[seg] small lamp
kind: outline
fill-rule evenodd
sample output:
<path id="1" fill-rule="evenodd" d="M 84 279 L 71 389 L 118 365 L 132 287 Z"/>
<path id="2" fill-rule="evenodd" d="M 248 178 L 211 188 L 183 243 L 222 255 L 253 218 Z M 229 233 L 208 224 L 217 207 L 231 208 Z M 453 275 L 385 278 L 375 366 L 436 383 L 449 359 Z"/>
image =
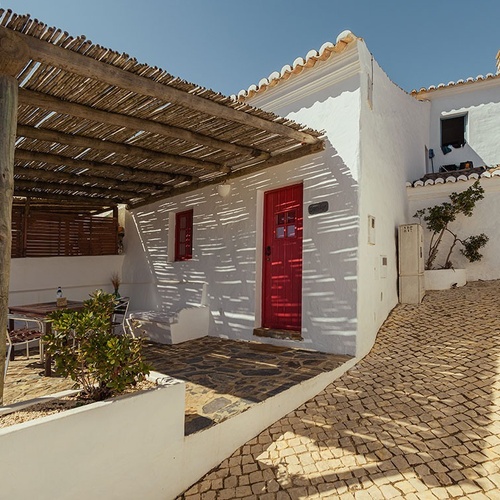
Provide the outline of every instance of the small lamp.
<path id="1" fill-rule="evenodd" d="M 218 185 L 217 187 L 217 191 L 218 195 L 222 198 L 226 198 L 230 193 L 231 189 L 231 185 L 227 183 L 224 181 L 223 183 Z"/>

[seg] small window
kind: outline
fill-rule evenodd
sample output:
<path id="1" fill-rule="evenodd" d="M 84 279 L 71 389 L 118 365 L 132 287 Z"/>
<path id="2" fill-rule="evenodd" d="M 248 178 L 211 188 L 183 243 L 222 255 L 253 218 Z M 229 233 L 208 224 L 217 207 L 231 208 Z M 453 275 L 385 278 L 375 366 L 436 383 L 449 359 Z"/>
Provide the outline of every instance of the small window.
<path id="1" fill-rule="evenodd" d="M 466 115 L 444 119 L 441 120 L 441 147 L 451 146 L 455 148 L 461 147 L 465 145 L 465 131 Z"/>
<path id="2" fill-rule="evenodd" d="M 192 259 L 192 246 L 193 224 L 193 210 L 191 210 L 180 212 L 176 214 L 175 225 L 175 261 L 181 261 Z"/>

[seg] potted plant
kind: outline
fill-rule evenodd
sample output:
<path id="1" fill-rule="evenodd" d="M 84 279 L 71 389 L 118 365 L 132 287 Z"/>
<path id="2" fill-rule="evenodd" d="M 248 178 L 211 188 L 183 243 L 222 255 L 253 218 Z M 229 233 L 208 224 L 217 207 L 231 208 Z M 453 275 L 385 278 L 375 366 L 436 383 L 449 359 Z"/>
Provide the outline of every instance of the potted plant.
<path id="1" fill-rule="evenodd" d="M 460 252 L 471 262 L 480 261 L 482 257 L 481 250 L 486 244 L 489 238 L 483 233 L 462 238 L 449 226 L 461 215 L 471 217 L 477 202 L 484 198 L 484 190 L 478 181 L 461 193 L 452 192 L 449 197 L 449 201 L 417 211 L 413 216 L 424 222 L 431 235 L 427 257 L 425 261 L 425 272 L 432 270 L 446 270 L 457 271 L 452 262 L 452 253 L 457 245 L 461 245 Z M 437 264 L 436 259 L 440 250 L 443 246 L 447 246 L 444 262 Z M 450 278 L 456 281 L 457 276 Z M 426 275 L 426 284 L 429 279 Z M 426 288 L 433 289 L 432 285 Z M 463 275 L 465 281 L 465 269 Z"/>
<path id="2" fill-rule="evenodd" d="M 120 297 L 119 291 L 119 287 L 122 281 L 118 272 L 112 272 L 110 280 L 114 289 L 114 295 L 115 299 Z"/>
<path id="3" fill-rule="evenodd" d="M 51 314 L 52 332 L 45 337 L 46 349 L 55 363 L 56 372 L 75 381 L 82 388 L 83 396 L 97 401 L 108 398 L 145 379 L 151 369 L 142 359 L 142 339 L 112 334 L 111 319 L 117 300 L 111 295 L 98 290 L 92 294 L 81 311 L 60 310 Z"/>

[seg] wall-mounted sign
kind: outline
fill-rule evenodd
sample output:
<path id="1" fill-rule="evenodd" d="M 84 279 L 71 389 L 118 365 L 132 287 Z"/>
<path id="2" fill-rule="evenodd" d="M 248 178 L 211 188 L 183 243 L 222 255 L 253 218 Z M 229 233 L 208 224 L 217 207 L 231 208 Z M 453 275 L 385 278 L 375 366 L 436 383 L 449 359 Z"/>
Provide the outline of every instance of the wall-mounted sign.
<path id="1" fill-rule="evenodd" d="M 308 211 L 309 215 L 315 215 L 327 212 L 329 209 L 329 205 L 327 201 L 323 201 L 321 202 L 315 203 L 308 206 Z"/>

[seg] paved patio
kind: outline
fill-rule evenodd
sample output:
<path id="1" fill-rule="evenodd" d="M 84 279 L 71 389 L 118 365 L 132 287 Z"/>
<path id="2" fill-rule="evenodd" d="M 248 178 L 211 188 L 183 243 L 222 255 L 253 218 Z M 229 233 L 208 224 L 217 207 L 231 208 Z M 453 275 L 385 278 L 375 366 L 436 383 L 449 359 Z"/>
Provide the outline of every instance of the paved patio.
<path id="1" fill-rule="evenodd" d="M 320 353 L 312 351 L 273 346 L 255 342 L 243 342 L 210 337 L 204 337 L 176 345 L 148 344 L 145 349 L 145 359 L 153 366 L 155 370 L 186 382 L 186 409 L 185 434 L 187 435 L 216 424 L 246 410 L 253 405 L 273 396 L 321 373 L 334 370 L 351 357 Z"/>
<path id="2" fill-rule="evenodd" d="M 149 343 L 145 345 L 144 357 L 156 371 L 186 381 L 186 393 L 185 435 L 188 435 L 221 422 L 246 410 L 250 407 L 321 373 L 331 371 L 343 364 L 349 357 L 275 346 L 254 342 L 242 342 L 209 337 L 199 339 L 172 346 Z M 75 387 L 72 380 L 55 377 L 43 377 L 43 366 L 36 353 L 28 361 L 23 354 L 19 354 L 14 361 L 10 363 L 5 387 L 4 404 L 9 404 Z"/>
<path id="3" fill-rule="evenodd" d="M 500 499 L 500 281 L 470 283 L 462 288 L 439 292 L 429 292 L 420 306 L 400 305 L 392 313 L 379 332 L 376 344 L 369 355 L 320 394 L 280 420 L 242 447 L 179 498 L 194 500 L 249 498 L 262 500 L 303 499 L 436 499 Z"/>

